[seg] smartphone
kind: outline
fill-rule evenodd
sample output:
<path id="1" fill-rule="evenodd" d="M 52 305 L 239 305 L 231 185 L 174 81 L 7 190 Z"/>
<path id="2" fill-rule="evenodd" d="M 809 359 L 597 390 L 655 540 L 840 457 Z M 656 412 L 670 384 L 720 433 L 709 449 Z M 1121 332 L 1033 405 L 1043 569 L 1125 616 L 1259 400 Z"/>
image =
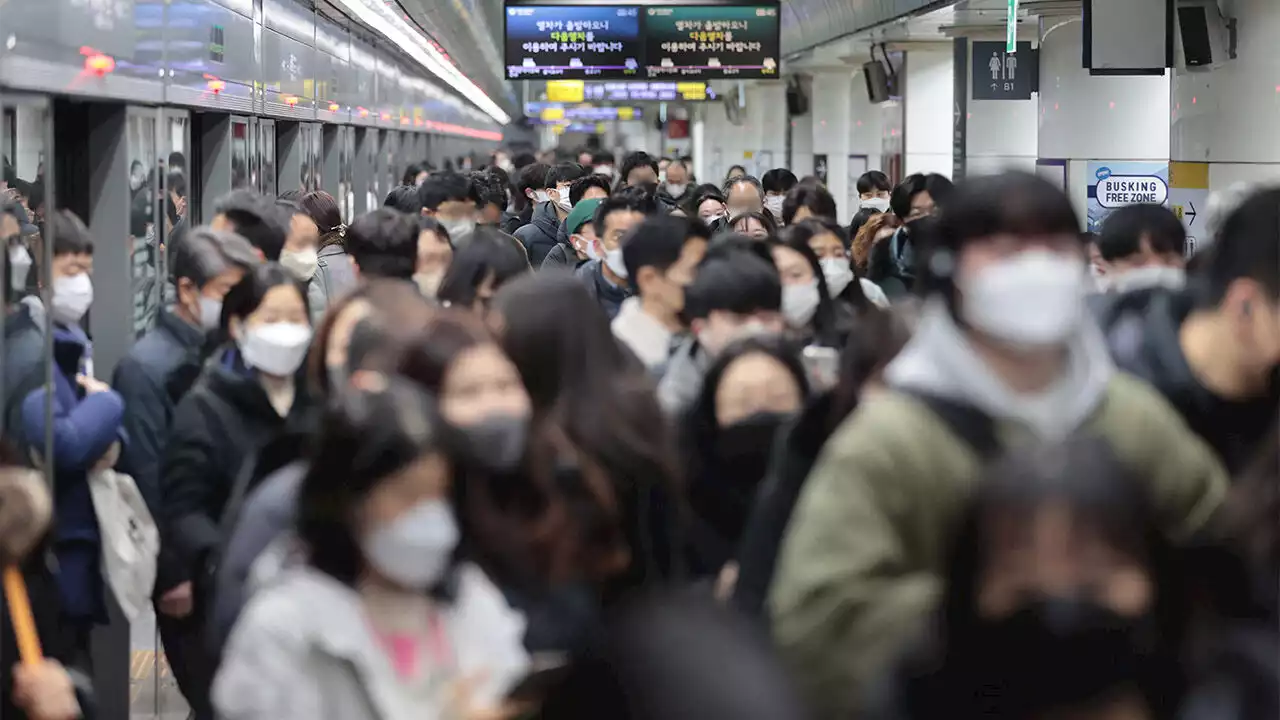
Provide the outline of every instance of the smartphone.
<path id="1" fill-rule="evenodd" d="M 808 346 L 802 350 L 802 362 L 807 374 L 810 385 L 815 391 L 823 391 L 831 389 L 837 384 L 839 377 L 839 353 L 836 349 L 818 346 Z"/>
<path id="2" fill-rule="evenodd" d="M 549 693 L 568 678 L 572 668 L 566 656 L 559 654 L 544 654 L 531 657 L 530 671 L 507 692 L 507 700 L 523 703 L 528 702 L 536 703 L 544 700 Z"/>

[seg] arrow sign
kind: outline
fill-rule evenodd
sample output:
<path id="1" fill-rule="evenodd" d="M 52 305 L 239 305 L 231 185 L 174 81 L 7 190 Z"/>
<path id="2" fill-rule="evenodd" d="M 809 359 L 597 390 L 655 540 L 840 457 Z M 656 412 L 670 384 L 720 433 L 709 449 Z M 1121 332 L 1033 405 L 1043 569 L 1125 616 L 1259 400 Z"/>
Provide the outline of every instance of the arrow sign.
<path id="1" fill-rule="evenodd" d="M 1193 202 L 1188 201 L 1188 203 L 1190 210 L 1184 213 L 1184 214 L 1190 218 L 1188 223 L 1188 227 L 1194 224 L 1194 220 L 1198 213 L 1195 210 Z"/>

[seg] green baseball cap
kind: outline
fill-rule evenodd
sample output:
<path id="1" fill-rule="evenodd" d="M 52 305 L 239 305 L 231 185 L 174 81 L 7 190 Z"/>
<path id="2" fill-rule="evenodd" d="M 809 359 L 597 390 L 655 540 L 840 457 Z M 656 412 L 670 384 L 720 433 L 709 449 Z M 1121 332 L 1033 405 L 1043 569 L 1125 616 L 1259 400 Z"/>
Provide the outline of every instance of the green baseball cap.
<path id="1" fill-rule="evenodd" d="M 566 233 L 570 235 L 578 233 L 583 225 L 592 221 L 597 208 L 603 200 L 599 198 L 582 200 L 574 207 L 565 220 Z"/>

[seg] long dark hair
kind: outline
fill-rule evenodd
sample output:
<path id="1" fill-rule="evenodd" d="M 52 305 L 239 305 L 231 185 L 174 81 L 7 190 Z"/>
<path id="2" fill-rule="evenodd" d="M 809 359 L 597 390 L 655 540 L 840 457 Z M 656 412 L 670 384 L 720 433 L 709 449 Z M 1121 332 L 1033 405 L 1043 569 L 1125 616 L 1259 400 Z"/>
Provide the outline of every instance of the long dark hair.
<path id="1" fill-rule="evenodd" d="M 299 206 L 316 224 L 320 234 L 320 248 L 335 244 L 343 244 L 345 237 L 345 226 L 342 220 L 339 204 L 333 196 L 322 190 L 307 192 L 298 201 Z"/>
<path id="2" fill-rule="evenodd" d="M 842 347 L 849 328 L 839 328 L 835 304 L 830 296 L 825 276 L 816 254 L 808 244 L 808 236 L 789 232 L 784 234 L 785 240 L 775 243 L 779 246 L 785 247 L 800 254 L 810 266 L 817 284 L 819 297 L 818 304 L 811 322 L 813 329 L 813 339 L 822 346 L 837 348 Z"/>

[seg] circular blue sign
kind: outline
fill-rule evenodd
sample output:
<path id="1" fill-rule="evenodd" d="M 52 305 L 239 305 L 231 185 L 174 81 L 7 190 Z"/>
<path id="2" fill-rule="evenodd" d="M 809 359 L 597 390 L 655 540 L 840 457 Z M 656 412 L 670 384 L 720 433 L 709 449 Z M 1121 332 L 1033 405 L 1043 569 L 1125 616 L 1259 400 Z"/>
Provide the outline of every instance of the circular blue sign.
<path id="1" fill-rule="evenodd" d="M 1105 180 L 1111 176 L 1112 172 L 1108 167 L 1101 167 L 1095 173 L 1097 180 L 1101 181 Z"/>

